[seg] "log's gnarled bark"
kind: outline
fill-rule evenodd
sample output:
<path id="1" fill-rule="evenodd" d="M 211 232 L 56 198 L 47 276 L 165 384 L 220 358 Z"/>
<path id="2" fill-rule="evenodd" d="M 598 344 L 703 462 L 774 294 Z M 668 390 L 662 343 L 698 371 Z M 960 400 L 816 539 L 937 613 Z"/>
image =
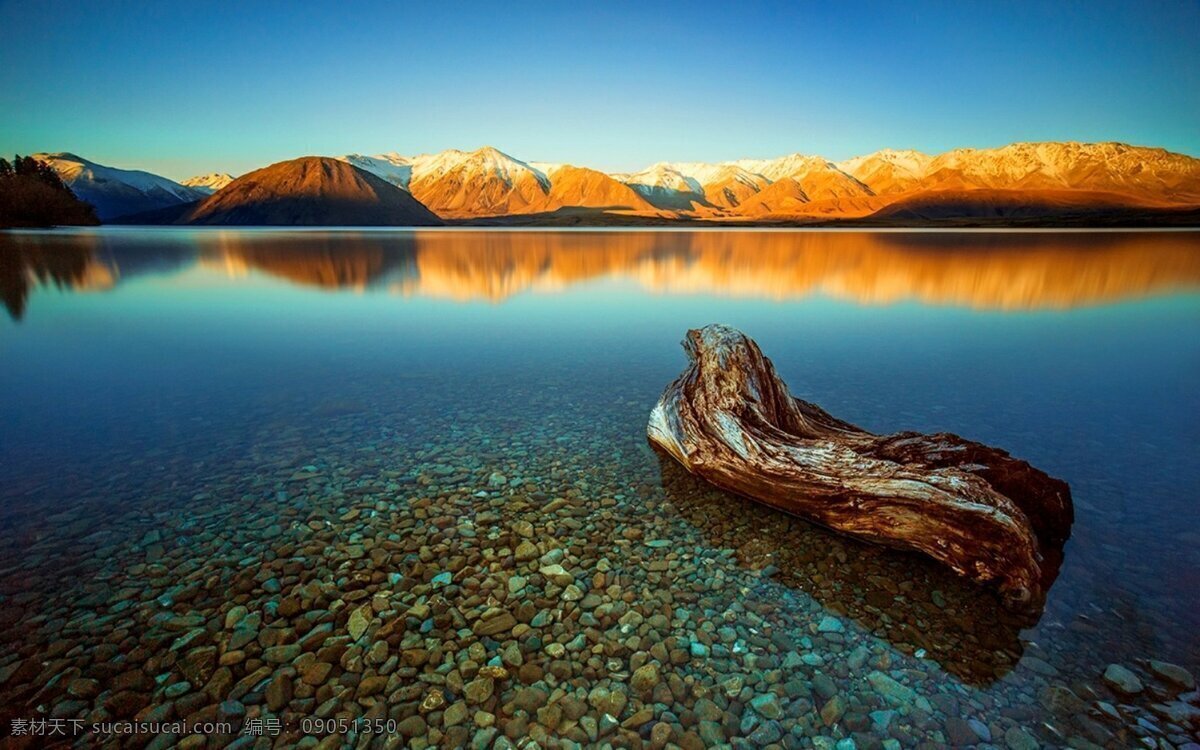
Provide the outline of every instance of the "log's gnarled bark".
<path id="1" fill-rule="evenodd" d="M 755 342 L 734 328 L 718 324 L 688 332 L 683 344 L 691 363 L 666 389 L 650 416 L 648 438 L 693 473 L 717 486 L 858 538 L 927 554 L 970 579 L 998 588 L 1006 603 L 1015 608 L 1039 607 L 1053 575 L 1047 553 L 1058 551 L 1069 535 L 1074 512 L 1067 484 L 1002 451 L 948 433 L 875 435 L 834 417 L 815 405 L 793 398 Z"/>

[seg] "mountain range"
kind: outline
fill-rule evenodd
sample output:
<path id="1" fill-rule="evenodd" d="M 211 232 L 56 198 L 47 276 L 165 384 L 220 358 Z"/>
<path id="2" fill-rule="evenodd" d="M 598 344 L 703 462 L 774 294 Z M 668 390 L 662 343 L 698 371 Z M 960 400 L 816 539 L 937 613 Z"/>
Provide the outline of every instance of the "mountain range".
<path id="1" fill-rule="evenodd" d="M 138 170 L 127 170 L 98 164 L 70 153 L 35 153 L 34 158 L 49 164 L 78 198 L 92 205 L 101 222 L 125 215 L 161 209 L 198 200 L 204 197 L 204 193 L 161 176 Z"/>
<path id="2" fill-rule="evenodd" d="M 838 162 L 799 153 L 771 159 L 746 159 L 724 162 L 660 162 L 637 172 L 611 174 L 577 165 L 520 160 L 492 147 L 414 156 L 349 154 L 336 159 L 407 194 L 442 219 L 454 222 L 514 223 L 659 223 L 680 221 L 754 224 L 848 220 L 902 224 L 966 220 L 1022 220 L 1139 215 L 1161 218 L 1200 211 L 1200 159 L 1160 149 L 1116 143 L 1043 142 L 1014 144 L 994 149 L 957 149 L 936 155 L 909 150 L 884 150 Z M 95 205 L 102 220 L 206 199 L 237 187 L 240 180 L 218 173 L 190 178 L 182 184 L 149 173 L 102 166 L 68 153 L 35 155 L 51 164 L 80 198 Z M 351 223 L 333 210 L 323 214 L 333 224 Z M 319 172 L 332 179 L 337 170 Z"/>

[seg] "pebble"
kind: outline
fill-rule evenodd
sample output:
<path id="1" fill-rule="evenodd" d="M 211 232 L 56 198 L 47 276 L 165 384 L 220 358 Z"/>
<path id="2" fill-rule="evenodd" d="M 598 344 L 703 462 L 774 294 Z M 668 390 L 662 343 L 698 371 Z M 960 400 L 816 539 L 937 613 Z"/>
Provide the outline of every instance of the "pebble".
<path id="1" fill-rule="evenodd" d="M 397 726 L 397 730 L 402 736 L 411 738 L 425 735 L 427 728 L 424 718 L 418 715 L 412 715 L 400 721 Z"/>
<path id="2" fill-rule="evenodd" d="M 332 670 L 333 665 L 329 663 L 320 661 L 314 661 L 301 668 L 301 681 L 306 684 L 314 687 L 322 685 L 326 682 Z"/>
<path id="3" fill-rule="evenodd" d="M 1006 745 L 1010 750 L 1039 750 L 1040 745 L 1037 740 L 1024 730 L 1018 727 L 1011 727 L 1005 732 L 1004 737 Z"/>
<path id="4" fill-rule="evenodd" d="M 1109 664 L 1103 674 L 1104 681 L 1117 692 L 1126 695 L 1131 695 L 1139 693 L 1144 689 L 1141 681 L 1133 672 L 1118 664 Z"/>
<path id="5" fill-rule="evenodd" d="M 248 614 L 248 609 L 242 605 L 235 605 L 229 609 L 224 618 L 224 625 L 225 629 L 232 629 L 238 625 Z"/>
<path id="6" fill-rule="evenodd" d="M 509 612 L 503 612 L 487 619 L 481 619 L 477 621 L 473 629 L 475 634 L 481 636 L 490 636 L 509 631 L 517 624 L 515 619 Z"/>
<path id="7" fill-rule="evenodd" d="M 914 691 L 898 682 L 889 676 L 879 671 L 875 671 L 867 674 L 867 680 L 875 690 L 886 700 L 893 705 L 898 707 L 910 705 L 916 698 Z"/>
<path id="8" fill-rule="evenodd" d="M 579 420 L 488 428 L 485 420 L 444 423 L 418 399 L 409 399 L 367 438 L 330 425 L 332 440 L 314 440 L 273 423 L 291 437 L 275 472 L 254 473 L 238 454 L 222 463 L 201 452 L 211 496 L 191 503 L 176 474 L 157 493 L 188 510 L 183 516 L 154 503 L 124 519 L 137 537 L 161 527 L 160 551 L 129 554 L 113 528 L 92 540 L 94 570 L 71 585 L 72 596 L 4 590 L 5 628 L 22 635 L 18 646 L 0 656 L 0 694 L 28 696 L 66 717 L 387 717 L 399 721 L 398 737 L 286 737 L 303 748 L 341 746 L 523 748 L 647 747 L 653 750 L 855 748 L 994 746 L 1018 750 L 1046 746 L 1184 745 L 1191 740 L 1193 673 L 1177 665 L 1121 651 L 1075 658 L 1105 623 L 1097 608 L 1048 610 L 1036 632 L 1009 628 L 985 598 L 920 561 L 857 544 L 708 489 L 644 454 L 644 440 L 557 443 L 560 431 L 592 432 L 597 412 L 579 411 Z M 1137 666 L 1140 690 L 1105 703 L 1109 660 Z M 42 567 L 8 557 L 3 566 L 13 581 Z M 553 388 L 515 393 L 513 404 L 564 396 Z M 153 472 L 154 459 L 130 458 L 126 471 Z M 160 746 L 200 744 L 201 738 L 158 740 Z M 641 419 L 624 426 L 634 435 L 645 427 Z M 654 395 L 629 390 L 628 403 Z"/>
<path id="9" fill-rule="evenodd" d="M 352 640 L 357 641 L 364 635 L 370 624 L 373 617 L 371 610 L 367 605 L 354 610 L 351 614 L 347 624 L 347 630 Z"/>
<path id="10" fill-rule="evenodd" d="M 518 545 L 514 554 L 515 558 L 518 562 L 526 562 L 532 560 L 537 559 L 539 555 L 537 546 L 528 540 L 524 540 Z"/>
<path id="11" fill-rule="evenodd" d="M 821 719 L 827 727 L 832 727 L 840 721 L 846 710 L 846 705 L 841 696 L 836 695 L 825 703 L 820 712 Z"/>
<path id="12" fill-rule="evenodd" d="M 879 710 L 873 711 L 869 714 L 874 729 L 877 733 L 882 735 L 887 733 L 888 729 L 896 715 L 896 711 L 890 710 Z"/>
<path id="13" fill-rule="evenodd" d="M 300 655 L 301 652 L 299 644 L 290 644 L 288 645 L 274 646 L 264 650 L 262 656 L 263 660 L 269 663 L 276 664 L 290 663 Z"/>
<path id="14" fill-rule="evenodd" d="M 818 632 L 825 633 L 841 633 L 844 629 L 842 622 L 837 618 L 827 614 L 820 622 L 818 626 Z"/>
<path id="15" fill-rule="evenodd" d="M 779 703 L 778 697 L 773 693 L 767 693 L 755 697 L 749 703 L 755 711 L 766 719 L 778 719 L 782 713 L 782 709 Z"/>
<path id="16" fill-rule="evenodd" d="M 642 693 L 650 693 L 659 683 L 661 675 L 657 664 L 650 663 L 642 666 L 635 670 L 631 678 L 630 683 L 631 687 L 637 692 Z"/>
<path id="17" fill-rule="evenodd" d="M 957 747 L 963 747 L 977 744 L 981 739 L 973 725 L 963 718 L 955 716 L 951 716 L 946 718 L 945 731 L 950 744 Z"/>
<path id="18" fill-rule="evenodd" d="M 476 704 L 483 704 L 494 694 L 495 683 L 493 679 L 485 677 L 481 677 L 465 684 L 464 689 L 464 696 L 469 703 Z"/>
<path id="19" fill-rule="evenodd" d="M 1167 682 L 1186 690 L 1195 690 L 1196 682 L 1192 674 L 1182 667 L 1171 663 L 1151 659 L 1148 663 L 1150 670 L 1157 676 Z"/>

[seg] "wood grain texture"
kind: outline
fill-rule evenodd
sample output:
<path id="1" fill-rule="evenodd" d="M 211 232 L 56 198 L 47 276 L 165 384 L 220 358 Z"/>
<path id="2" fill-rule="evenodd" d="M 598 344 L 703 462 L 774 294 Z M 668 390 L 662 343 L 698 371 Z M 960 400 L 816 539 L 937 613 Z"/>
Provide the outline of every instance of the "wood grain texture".
<path id="1" fill-rule="evenodd" d="M 793 398 L 755 342 L 734 328 L 718 324 L 689 331 L 683 342 L 690 361 L 683 373 L 668 386 L 650 415 L 648 438 L 695 474 L 721 488 L 862 539 L 926 554 L 966 577 L 997 589 L 1007 605 L 1015 609 L 1039 608 L 1056 571 L 1047 560 L 1056 559 L 1074 521 L 1069 486 L 1003 451 L 947 433 L 875 435 L 834 417 L 816 405 Z"/>

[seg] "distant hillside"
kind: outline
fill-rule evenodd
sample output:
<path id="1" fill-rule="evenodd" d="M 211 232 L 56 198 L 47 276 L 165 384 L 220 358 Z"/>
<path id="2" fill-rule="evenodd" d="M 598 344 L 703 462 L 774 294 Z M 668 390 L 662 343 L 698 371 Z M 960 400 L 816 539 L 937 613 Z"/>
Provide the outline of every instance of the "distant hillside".
<path id="1" fill-rule="evenodd" d="M 97 225 L 99 221 L 91 206 L 79 200 L 48 165 L 33 158 L 16 156 L 12 163 L 0 157 L 0 228 L 13 227 L 49 227 L 59 225 Z"/>
<path id="2" fill-rule="evenodd" d="M 1125 209 L 1153 210 L 1165 207 L 1162 203 L 1148 200 L 1144 198 L 1103 191 L 1052 189 L 1028 189 L 1024 190 L 975 188 L 971 189 L 939 189 L 905 195 L 874 213 L 871 217 L 932 221 L 969 218 L 1028 218 L 1047 216 L 1098 214 Z"/>
<path id="3" fill-rule="evenodd" d="M 206 195 L 161 176 L 138 170 L 127 170 L 101 165 L 70 153 L 35 153 L 34 158 L 50 165 L 77 197 L 93 206 L 99 219 L 106 221 L 127 214 L 142 212 L 194 201 Z"/>
<path id="4" fill-rule="evenodd" d="M 442 224 L 440 219 L 411 195 L 378 177 L 337 159 L 318 157 L 302 158 L 278 163 L 242 176 L 204 200 L 178 220 L 177 223 L 216 225 L 335 226 L 426 226 Z"/>

